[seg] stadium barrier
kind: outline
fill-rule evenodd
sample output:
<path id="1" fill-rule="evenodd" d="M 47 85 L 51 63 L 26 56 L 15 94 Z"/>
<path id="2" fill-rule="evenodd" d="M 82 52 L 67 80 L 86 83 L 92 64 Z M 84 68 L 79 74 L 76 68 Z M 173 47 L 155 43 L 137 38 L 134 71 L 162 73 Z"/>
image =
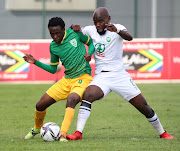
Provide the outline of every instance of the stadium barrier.
<path id="1" fill-rule="evenodd" d="M 137 81 L 146 82 L 161 82 L 174 81 L 180 81 L 180 39 L 135 39 L 130 42 L 124 41 L 123 51 L 123 63 L 129 65 L 127 69 L 133 79 Z M 64 74 L 64 67 L 60 64 L 58 73 L 52 74 L 47 72 L 34 65 L 31 65 L 23 60 L 24 54 L 31 54 L 38 60 L 46 64 L 50 64 L 50 58 L 49 47 L 51 40 L 0 40 L 0 83 L 6 82 L 19 83 L 21 82 L 26 83 L 30 82 L 31 83 L 47 83 L 56 81 L 60 79 Z M 92 74 L 94 77 L 95 62 L 93 57 L 90 63 L 92 68 Z"/>

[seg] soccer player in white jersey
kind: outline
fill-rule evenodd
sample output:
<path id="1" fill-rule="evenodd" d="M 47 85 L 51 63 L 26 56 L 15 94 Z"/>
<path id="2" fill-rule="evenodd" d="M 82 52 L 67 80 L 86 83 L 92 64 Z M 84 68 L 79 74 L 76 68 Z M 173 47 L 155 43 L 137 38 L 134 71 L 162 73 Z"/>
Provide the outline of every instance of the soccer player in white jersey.
<path id="1" fill-rule="evenodd" d="M 94 26 L 88 26 L 82 29 L 83 32 L 91 37 L 93 41 L 95 48 L 95 52 L 94 54 L 96 66 L 95 67 L 95 75 L 93 81 L 89 85 L 85 91 L 81 106 L 80 105 L 78 116 L 76 132 L 71 135 L 67 135 L 66 138 L 70 140 L 78 140 L 82 139 L 82 134 L 85 124 L 87 120 L 90 115 L 91 109 L 91 103 L 104 97 L 109 93 L 113 91 L 118 94 L 130 103 L 146 117 L 149 122 L 155 129 L 160 136 L 160 138 L 169 139 L 173 139 L 174 137 L 168 134 L 163 128 L 156 114 L 153 110 L 147 103 L 141 92 L 132 79 L 129 74 L 125 71 L 125 67 L 123 64 L 122 53 L 123 55 L 123 39 L 130 41 L 134 38 L 128 33 L 126 28 L 122 25 L 118 24 L 110 24 L 110 17 L 107 9 L 103 7 L 98 7 L 95 11 L 93 15 Z M 81 31 L 80 25 L 75 24 L 71 26 L 76 32 Z M 90 59 L 91 56 L 89 55 L 86 60 Z"/>

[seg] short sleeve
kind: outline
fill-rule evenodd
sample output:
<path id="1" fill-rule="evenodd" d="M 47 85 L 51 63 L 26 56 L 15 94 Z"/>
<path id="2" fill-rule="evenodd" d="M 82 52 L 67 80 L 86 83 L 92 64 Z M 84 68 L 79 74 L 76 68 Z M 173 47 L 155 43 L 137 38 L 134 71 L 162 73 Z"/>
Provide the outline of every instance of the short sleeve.
<path id="1" fill-rule="evenodd" d="M 87 26 L 85 27 L 84 27 L 81 29 L 83 33 L 89 36 L 90 35 L 88 31 L 89 31 Z"/>
<path id="2" fill-rule="evenodd" d="M 114 24 L 115 27 L 120 30 L 127 30 L 126 27 L 120 24 Z"/>

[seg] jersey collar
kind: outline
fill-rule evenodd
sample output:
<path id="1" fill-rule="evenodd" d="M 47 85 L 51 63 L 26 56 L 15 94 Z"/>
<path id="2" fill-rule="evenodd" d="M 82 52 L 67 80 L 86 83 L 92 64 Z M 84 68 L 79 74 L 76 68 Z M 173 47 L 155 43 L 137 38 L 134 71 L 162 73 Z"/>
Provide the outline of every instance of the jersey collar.
<path id="1" fill-rule="evenodd" d="M 64 35 L 64 36 L 61 42 L 62 44 L 67 34 L 66 29 Z"/>

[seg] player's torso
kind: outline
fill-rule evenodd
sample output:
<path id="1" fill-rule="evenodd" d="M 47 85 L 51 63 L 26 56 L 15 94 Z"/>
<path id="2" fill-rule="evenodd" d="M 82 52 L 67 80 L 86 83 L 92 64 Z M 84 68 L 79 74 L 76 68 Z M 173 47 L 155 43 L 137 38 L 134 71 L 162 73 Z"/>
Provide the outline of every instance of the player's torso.
<path id="1" fill-rule="evenodd" d="M 85 60 L 84 59 L 84 57 L 83 57 L 86 52 L 85 48 L 83 44 L 80 40 L 78 36 L 75 32 L 73 32 L 70 30 L 66 30 L 64 39 L 62 41 L 60 44 L 53 43 L 53 45 L 51 45 L 51 50 L 53 54 L 58 56 L 59 57 L 61 61 L 64 66 L 68 66 L 74 64 L 81 59 Z"/>
<path id="2" fill-rule="evenodd" d="M 119 54 L 121 53 L 123 44 L 123 40 L 118 34 L 114 32 L 106 31 L 107 32 L 103 35 L 100 35 L 98 34 L 96 29 L 95 26 L 90 26 L 92 27 L 88 29 L 90 30 L 89 33 L 91 38 L 92 38 L 94 46 L 95 46 L 95 57 L 99 59 L 103 58 L 104 59 L 112 59 L 112 57 L 115 58 L 120 56 Z"/>
<path id="3" fill-rule="evenodd" d="M 123 40 L 118 34 L 114 32 L 106 31 L 107 32 L 103 35 L 100 35 L 98 34 L 96 29 L 95 26 L 91 26 L 89 29 L 87 28 L 89 30 L 87 34 L 89 34 L 93 41 L 94 47 L 95 47 L 95 51 L 94 55 L 96 63 L 96 69 L 103 70 L 107 69 L 108 67 L 108 70 L 114 66 L 118 64 L 119 66 L 122 65 L 122 56 Z M 102 69 L 99 69 L 100 68 Z"/>
<path id="4" fill-rule="evenodd" d="M 63 41 L 59 44 L 53 43 L 53 45 L 51 45 L 51 53 L 52 53 L 60 58 L 61 61 L 63 66 L 64 66 L 66 70 L 65 69 L 65 74 L 67 75 L 71 75 L 77 77 L 77 75 L 78 75 L 85 72 L 87 66 L 89 66 L 89 64 L 85 61 L 84 56 L 84 55 L 86 52 L 85 46 L 84 45 L 80 40 L 79 35 L 78 37 L 77 33 L 71 31 L 73 30 L 70 29 L 65 31 L 66 36 L 65 34 Z"/>
<path id="5" fill-rule="evenodd" d="M 59 44 L 54 43 L 51 47 L 52 53 L 58 56 L 61 60 L 61 61 L 65 60 L 69 58 L 69 59 L 75 55 L 73 54 L 78 54 L 82 53 L 82 51 L 86 48 L 84 48 L 82 43 L 81 43 L 79 38 L 77 34 L 74 32 L 68 31 L 68 29 L 65 33 L 65 36 L 61 43 Z"/>

